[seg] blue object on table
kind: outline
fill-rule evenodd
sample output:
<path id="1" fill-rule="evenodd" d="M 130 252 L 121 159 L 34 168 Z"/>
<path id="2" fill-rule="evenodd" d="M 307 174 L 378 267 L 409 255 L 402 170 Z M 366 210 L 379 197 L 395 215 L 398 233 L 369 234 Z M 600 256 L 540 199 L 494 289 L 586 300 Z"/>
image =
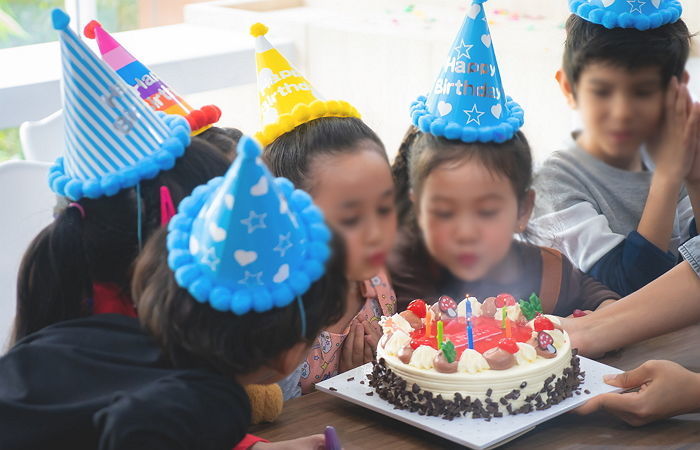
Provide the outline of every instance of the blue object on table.
<path id="1" fill-rule="evenodd" d="M 340 450 L 342 449 L 340 441 L 336 431 L 333 426 L 327 426 L 324 433 L 325 439 L 325 450 Z"/>

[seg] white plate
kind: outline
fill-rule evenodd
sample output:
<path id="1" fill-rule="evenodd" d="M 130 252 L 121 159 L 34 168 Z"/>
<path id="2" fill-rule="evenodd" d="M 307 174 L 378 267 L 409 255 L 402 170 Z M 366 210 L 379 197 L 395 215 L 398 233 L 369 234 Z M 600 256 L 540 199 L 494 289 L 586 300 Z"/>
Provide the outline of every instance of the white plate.
<path id="1" fill-rule="evenodd" d="M 620 370 L 580 356 L 580 369 L 585 372 L 585 379 L 580 387 L 581 393 L 547 409 L 526 414 L 506 415 L 501 418 L 493 418 L 489 423 L 483 419 L 474 419 L 467 417 L 456 418 L 450 421 L 437 417 L 427 417 L 404 410 L 394 409 L 394 406 L 379 397 L 376 393 L 372 396 L 365 395 L 374 390 L 369 385 L 366 375 L 372 372 L 371 362 L 317 384 L 315 388 L 330 394 L 399 420 L 449 440 L 474 449 L 486 449 L 501 445 L 533 429 L 537 425 L 562 414 L 582 404 L 593 396 L 603 393 L 622 391 L 603 382 L 603 375 L 620 373 Z M 587 390 L 591 393 L 587 394 L 583 390 Z"/>

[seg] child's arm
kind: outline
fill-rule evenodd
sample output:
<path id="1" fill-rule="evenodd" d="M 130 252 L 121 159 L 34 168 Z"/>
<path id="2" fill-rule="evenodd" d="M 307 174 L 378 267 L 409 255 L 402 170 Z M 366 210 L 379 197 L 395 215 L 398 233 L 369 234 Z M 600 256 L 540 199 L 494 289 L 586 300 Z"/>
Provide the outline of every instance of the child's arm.
<path id="1" fill-rule="evenodd" d="M 572 343 L 585 356 L 598 356 L 612 350 L 700 322 L 700 250 L 695 257 L 678 265 L 658 279 L 639 290 L 599 311 L 594 311 L 586 316 L 572 319 L 563 319 L 562 324 L 571 337 Z M 700 237 L 693 240 L 700 245 Z"/>
<path id="2" fill-rule="evenodd" d="M 535 239 L 539 244 L 555 248 L 572 261 L 576 267 L 589 274 L 614 291 L 622 295 L 633 292 L 672 268 L 676 263 L 676 257 L 669 251 L 664 252 L 648 241 L 636 231 L 632 231 L 626 236 L 613 232 L 606 217 L 598 212 L 590 202 L 575 198 L 576 192 L 585 191 L 585 186 L 579 186 L 565 174 L 560 173 L 553 176 L 559 180 L 570 181 L 571 198 L 556 199 L 546 191 L 538 198 L 539 208 L 545 209 L 543 204 L 552 203 L 546 206 L 550 209 L 555 209 L 561 205 L 571 205 L 542 215 L 531 221 L 536 235 Z"/>
<path id="3" fill-rule="evenodd" d="M 691 107 L 690 96 L 686 83 L 679 85 L 675 76 L 669 84 L 666 95 L 663 124 L 658 139 L 649 145 L 656 166 L 645 206 L 637 230 L 640 235 L 663 252 L 667 252 L 672 233 L 678 194 L 684 180 L 689 173 L 694 157 L 696 142 L 696 123 L 700 117 L 700 109 Z"/>
<path id="4" fill-rule="evenodd" d="M 686 179 L 686 187 L 693 211 L 694 216 L 694 220 L 691 224 L 690 235 L 692 237 L 698 235 L 698 225 L 700 222 L 700 103 L 693 104 L 693 112 L 697 116 L 694 123 L 695 131 L 695 138 L 693 139 L 694 147 L 694 159 Z"/>

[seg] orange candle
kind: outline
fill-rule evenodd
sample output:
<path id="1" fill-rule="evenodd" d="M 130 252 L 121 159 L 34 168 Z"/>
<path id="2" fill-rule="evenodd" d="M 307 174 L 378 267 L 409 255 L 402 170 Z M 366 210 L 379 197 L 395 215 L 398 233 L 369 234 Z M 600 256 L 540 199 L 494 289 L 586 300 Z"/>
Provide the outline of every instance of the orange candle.
<path id="1" fill-rule="evenodd" d="M 432 335 L 432 328 L 433 314 L 432 310 L 428 309 L 425 319 L 425 331 L 426 329 L 425 336 L 431 337 Z"/>

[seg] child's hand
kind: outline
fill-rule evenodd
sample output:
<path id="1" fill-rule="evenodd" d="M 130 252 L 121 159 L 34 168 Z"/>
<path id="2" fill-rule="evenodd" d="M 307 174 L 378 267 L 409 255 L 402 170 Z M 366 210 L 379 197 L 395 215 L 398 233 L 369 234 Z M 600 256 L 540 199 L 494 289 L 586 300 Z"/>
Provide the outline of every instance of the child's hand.
<path id="1" fill-rule="evenodd" d="M 376 354 L 376 350 L 378 345 L 379 340 L 382 336 L 382 332 L 381 328 L 377 322 L 371 322 L 364 320 L 360 323 L 362 323 L 364 329 L 365 349 L 365 362 L 369 362 L 373 360 Z"/>
<path id="2" fill-rule="evenodd" d="M 666 94 L 663 121 L 658 138 L 650 146 L 656 165 L 656 173 L 669 179 L 680 182 L 687 176 L 693 159 L 695 131 L 694 125 L 697 120 L 696 115 L 690 115 L 692 105 L 687 85 L 678 83 L 678 80 L 674 77 L 669 84 Z"/>
<path id="3" fill-rule="evenodd" d="M 692 147 L 691 152 L 693 156 L 693 160 L 686 178 L 686 184 L 691 185 L 700 186 L 700 102 L 697 102 L 692 105 L 691 120 L 693 120 L 694 132 L 694 136 L 691 142 Z"/>
<path id="4" fill-rule="evenodd" d="M 273 442 L 258 442 L 249 448 L 256 450 L 270 449 L 271 450 L 275 449 L 294 450 L 323 450 L 325 447 L 325 439 L 323 433 L 309 436 L 292 440 Z"/>
<path id="5" fill-rule="evenodd" d="M 613 386 L 629 389 L 639 387 L 639 391 L 626 393 L 611 393 L 598 395 L 574 411 L 580 414 L 588 414 L 601 409 L 605 410 L 634 426 L 639 426 L 657 420 L 693 412 L 700 410 L 700 375 L 692 372 L 673 362 L 667 361 L 648 361 L 632 371 L 612 376 L 606 376 L 605 382 Z"/>
<path id="6" fill-rule="evenodd" d="M 349 325 L 349 332 L 343 344 L 339 366 L 339 373 L 345 372 L 361 365 L 365 363 L 365 349 L 364 328 L 362 324 L 354 318 Z"/>

